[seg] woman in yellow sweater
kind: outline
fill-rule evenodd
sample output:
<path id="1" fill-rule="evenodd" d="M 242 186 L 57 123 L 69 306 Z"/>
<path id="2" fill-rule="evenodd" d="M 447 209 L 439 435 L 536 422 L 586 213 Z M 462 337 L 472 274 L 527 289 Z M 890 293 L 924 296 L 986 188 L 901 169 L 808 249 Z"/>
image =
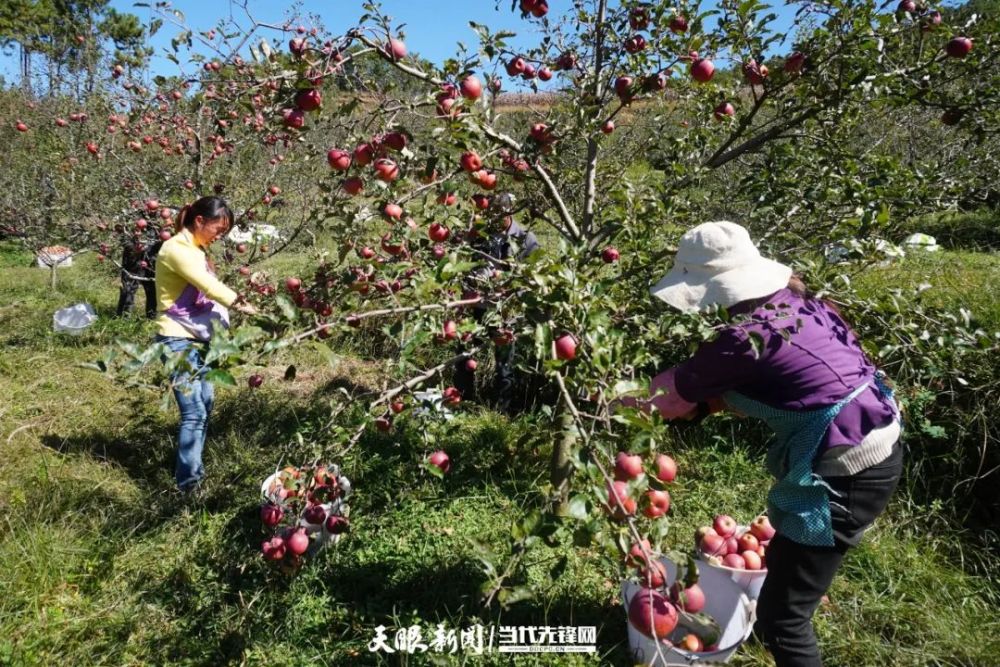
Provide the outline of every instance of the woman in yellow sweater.
<path id="1" fill-rule="evenodd" d="M 175 353 L 185 353 L 189 368 L 175 372 L 171 377 L 172 387 L 181 413 L 175 474 L 179 489 L 186 493 L 195 489 L 205 475 L 202 458 L 208 423 L 214 400 L 214 390 L 211 382 L 204 379 L 207 369 L 204 363 L 206 349 L 215 329 L 229 327 L 229 307 L 248 314 L 257 312 L 253 306 L 244 302 L 242 297 L 219 280 L 205 249 L 227 233 L 233 222 L 233 213 L 224 200 L 218 197 L 203 197 L 182 209 L 176 219 L 174 236 L 163 244 L 158 257 L 155 283 L 158 313 L 156 342 L 161 343 Z"/>

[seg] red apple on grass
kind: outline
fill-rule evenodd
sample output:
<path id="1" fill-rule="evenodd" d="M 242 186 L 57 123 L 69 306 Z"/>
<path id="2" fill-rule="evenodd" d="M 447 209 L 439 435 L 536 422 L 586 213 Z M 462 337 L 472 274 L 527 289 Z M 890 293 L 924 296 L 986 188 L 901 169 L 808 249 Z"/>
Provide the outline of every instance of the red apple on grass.
<path id="1" fill-rule="evenodd" d="M 263 377 L 258 374 L 254 374 L 249 377 L 247 381 L 250 388 L 253 389 L 259 388 L 263 382 Z"/>
<path id="2" fill-rule="evenodd" d="M 432 453 L 427 460 L 430 464 L 440 469 L 443 473 L 447 473 L 450 469 L 450 460 L 447 454 L 443 450 L 439 450 Z"/>

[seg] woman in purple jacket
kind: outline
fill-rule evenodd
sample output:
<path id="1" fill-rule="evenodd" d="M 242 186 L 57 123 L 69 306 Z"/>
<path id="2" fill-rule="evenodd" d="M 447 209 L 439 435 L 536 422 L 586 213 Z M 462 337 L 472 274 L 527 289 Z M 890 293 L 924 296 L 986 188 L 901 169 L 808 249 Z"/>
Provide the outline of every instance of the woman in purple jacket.
<path id="1" fill-rule="evenodd" d="M 713 341 L 702 344 L 691 359 L 654 377 L 650 388 L 654 396 L 642 407 L 655 407 L 667 419 L 689 419 L 720 403 L 734 412 L 763 419 L 776 431 L 767 453 L 767 467 L 777 480 L 768 495 L 768 514 L 777 531 L 767 553 L 768 574 L 758 600 L 756 630 L 780 667 L 822 665 L 811 618 L 839 567 L 846 551 L 858 544 L 865 530 L 886 507 L 902 471 L 901 426 L 897 405 L 882 378 L 835 307 L 810 295 L 789 267 L 762 257 L 744 228 L 731 222 L 712 222 L 696 226 L 682 237 L 672 269 L 650 292 L 682 312 L 696 312 L 714 305 L 727 309 L 732 321 Z"/>

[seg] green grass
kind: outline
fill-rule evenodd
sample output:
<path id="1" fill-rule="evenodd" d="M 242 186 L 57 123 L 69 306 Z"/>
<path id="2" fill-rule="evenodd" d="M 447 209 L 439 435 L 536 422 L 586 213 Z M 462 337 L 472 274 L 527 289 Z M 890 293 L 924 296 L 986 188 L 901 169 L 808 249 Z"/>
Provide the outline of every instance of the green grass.
<path id="1" fill-rule="evenodd" d="M 537 583 L 559 554 L 568 556 L 568 567 L 553 587 L 505 612 L 479 607 L 479 589 L 485 581 L 474 540 L 501 554 L 508 548 L 510 524 L 536 503 L 535 480 L 544 477 L 551 444 L 538 438 L 540 414 L 511 420 L 473 407 L 458 421 L 446 446 L 454 461 L 453 472 L 440 481 L 419 469 L 428 445 L 414 428 L 389 436 L 367 435 L 342 463 L 356 487 L 349 538 L 291 578 L 268 567 L 256 553 L 262 535 L 257 519 L 258 483 L 283 459 L 309 458 L 313 451 L 296 446 L 293 434 L 331 401 L 330 384 L 342 379 L 369 381 L 381 371 L 371 361 L 349 360 L 339 369 L 326 368 L 310 350 L 298 350 L 276 360 L 262 391 L 221 388 L 205 463 L 210 473 L 204 500 L 189 506 L 171 490 L 176 414 L 159 410 L 155 396 L 122 388 L 74 364 L 95 359 L 117 336 L 141 342 L 153 335 L 146 321 L 110 319 L 117 293 L 114 275 L 86 259 L 59 274 L 59 290 L 48 290 L 46 272 L 26 266 L 30 257 L 0 245 L 0 442 L 5 448 L 0 474 L 0 664 L 144 665 L 151 664 L 224 665 L 402 664 L 397 657 L 377 659 L 365 649 L 377 624 L 465 627 L 473 622 L 598 626 L 600 659 L 562 657 L 470 660 L 467 664 L 628 664 L 624 619 L 614 567 L 595 551 L 567 549 L 533 553 L 530 577 Z M 1000 654 L 997 571 L 978 539 L 949 524 L 948 497 L 938 506 L 918 506 L 907 493 L 905 487 L 859 549 L 852 552 L 816 620 L 829 665 L 988 665 Z M 687 549 L 693 529 L 720 509 L 747 518 L 762 508 L 768 484 L 760 462 L 761 431 L 735 421 L 720 423 L 717 439 L 698 429 L 679 430 L 674 448 L 682 472 L 673 493 L 672 527 L 677 545 Z M 942 253 L 932 258 L 910 259 L 870 278 L 880 284 L 934 282 L 928 298 L 962 299 L 983 322 L 996 321 L 997 311 L 984 287 L 996 283 L 997 259 L 965 253 Z M 85 299 L 103 316 L 93 331 L 74 339 L 50 333 L 53 310 Z M 770 665 L 763 648 L 751 641 L 731 664 L 746 666 Z M 301 370 L 294 382 L 281 381 L 283 366 L 294 361 Z M 278 263 L 274 271 L 292 272 L 300 263 L 295 257 Z M 429 664 L 427 657 L 415 656 L 410 664 Z"/>

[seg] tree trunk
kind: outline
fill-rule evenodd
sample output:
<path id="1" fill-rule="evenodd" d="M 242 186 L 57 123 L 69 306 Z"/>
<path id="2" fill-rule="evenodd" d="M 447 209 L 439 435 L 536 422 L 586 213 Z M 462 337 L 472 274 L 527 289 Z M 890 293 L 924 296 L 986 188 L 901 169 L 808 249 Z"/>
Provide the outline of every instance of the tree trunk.
<path id="1" fill-rule="evenodd" d="M 32 95 L 31 70 L 31 52 L 21 43 L 21 61 L 20 65 L 21 73 L 21 86 L 26 95 L 30 98 Z"/>
<path id="2" fill-rule="evenodd" d="M 557 516 L 564 516 L 568 515 L 569 499 L 569 484 L 573 471 L 572 459 L 578 439 L 578 435 L 572 414 L 568 409 L 564 409 L 561 418 L 561 427 L 562 437 L 553 447 L 550 469 L 550 481 L 553 487 L 552 502 L 552 512 Z"/>

